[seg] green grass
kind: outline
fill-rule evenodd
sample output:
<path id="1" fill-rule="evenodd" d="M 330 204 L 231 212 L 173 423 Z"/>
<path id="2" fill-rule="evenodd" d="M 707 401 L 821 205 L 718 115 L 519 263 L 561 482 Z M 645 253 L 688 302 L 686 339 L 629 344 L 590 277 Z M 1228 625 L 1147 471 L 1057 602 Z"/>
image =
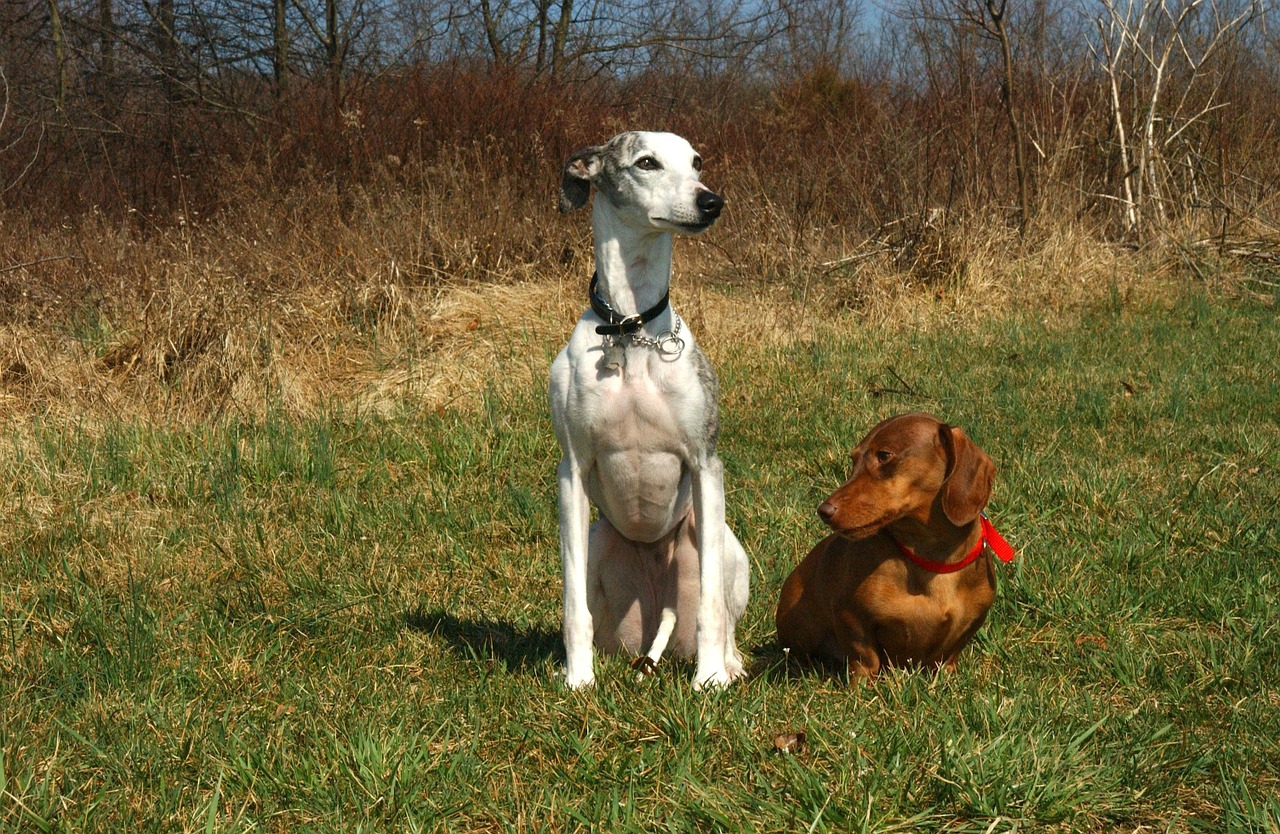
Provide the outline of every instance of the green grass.
<path id="1" fill-rule="evenodd" d="M 593 691 L 568 693 L 553 678 L 561 654 L 553 438 L 542 390 L 495 383 L 479 412 L 410 410 L 388 419 L 340 413 L 300 423 L 279 416 L 207 426 L 9 424 L 0 449 L 0 830 L 17 831 L 717 830 L 783 831 L 1280 830 L 1280 623 L 1280 330 L 1272 305 L 1210 302 L 1194 294 L 1171 305 L 1110 306 L 1057 325 L 1028 310 L 965 332 L 872 330 L 787 349 L 714 349 L 721 380 L 729 517 L 752 558 L 753 596 L 739 634 L 754 675 L 726 693 L 692 693 L 689 664 L 672 664 L 659 679 L 636 684 L 621 659 L 603 659 Z M 990 516 L 1017 548 L 988 622 L 952 676 L 901 672 L 852 690 L 842 675 L 787 664 L 773 639 L 772 611 L 782 579 L 823 531 L 812 510 L 843 477 L 849 449 L 881 417 L 923 408 L 965 427 L 995 459 L 1000 471 Z M 809 746 L 794 756 L 773 753 L 774 734 L 804 730 Z"/>

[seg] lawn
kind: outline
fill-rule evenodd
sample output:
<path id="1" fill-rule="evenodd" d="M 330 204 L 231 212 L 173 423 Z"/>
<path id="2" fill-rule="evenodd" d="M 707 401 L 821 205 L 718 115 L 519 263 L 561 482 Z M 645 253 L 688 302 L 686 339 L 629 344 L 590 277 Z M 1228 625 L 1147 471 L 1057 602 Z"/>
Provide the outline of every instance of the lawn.
<path id="1" fill-rule="evenodd" d="M 739 635 L 752 676 L 726 692 L 693 693 L 687 663 L 638 684 L 622 659 L 601 659 L 595 688 L 569 693 L 554 678 L 561 657 L 554 444 L 543 386 L 495 368 L 480 407 L 408 404 L 381 416 L 336 406 L 308 420 L 277 412 L 205 423 L 6 419 L 0 427 L 0 798 L 0 828 L 6 831 L 831 830 L 1280 831 L 1280 371 L 1280 329 L 1273 300 L 1217 300 L 1190 289 L 1171 300 L 1125 303 L 1118 297 L 1071 315 L 1026 309 L 974 326 L 916 328 L 875 325 L 784 346 L 707 343 L 720 376 L 729 518 L 751 557 L 753 593 Z M 1001 570 L 997 604 L 954 675 L 895 672 L 868 686 L 786 660 L 773 637 L 772 612 L 783 577 L 824 533 L 813 508 L 842 479 L 850 448 L 881 417 L 925 409 L 965 428 L 998 463 L 990 516 L 1020 554 Z M 774 751 L 775 734 L 804 731 L 808 744 L 789 755 Z M 548 364 L 557 345 L 521 346 Z"/>

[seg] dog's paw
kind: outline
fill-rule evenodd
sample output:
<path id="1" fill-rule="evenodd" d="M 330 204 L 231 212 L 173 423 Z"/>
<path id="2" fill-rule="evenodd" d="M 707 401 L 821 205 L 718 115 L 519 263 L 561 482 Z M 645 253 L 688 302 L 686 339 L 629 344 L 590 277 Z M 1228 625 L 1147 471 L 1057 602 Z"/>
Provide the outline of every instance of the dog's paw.
<path id="1" fill-rule="evenodd" d="M 695 678 L 694 687 L 695 691 L 704 691 L 716 689 L 725 689 L 741 675 L 732 675 L 728 669 L 721 669 L 710 673 L 700 674 Z"/>
<path id="2" fill-rule="evenodd" d="M 584 674 L 579 673 L 573 674 L 566 668 L 562 668 L 559 672 L 558 676 L 570 690 L 581 690 L 589 687 L 594 684 L 594 674 L 590 669 Z"/>

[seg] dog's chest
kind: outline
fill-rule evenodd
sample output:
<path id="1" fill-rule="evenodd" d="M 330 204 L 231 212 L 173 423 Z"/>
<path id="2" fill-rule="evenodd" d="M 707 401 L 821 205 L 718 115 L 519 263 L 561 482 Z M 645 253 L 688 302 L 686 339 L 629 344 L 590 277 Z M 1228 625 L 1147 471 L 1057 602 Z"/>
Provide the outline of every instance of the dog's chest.
<path id="1" fill-rule="evenodd" d="M 933 580 L 939 584 L 925 593 L 897 593 L 883 595 L 874 607 L 876 629 L 882 648 L 895 664 L 940 662 L 952 654 L 957 644 L 985 614 L 990 605 L 990 598 L 957 588 L 943 576 Z"/>
<path id="2" fill-rule="evenodd" d="M 637 373 L 633 371 L 606 377 L 587 395 L 582 416 L 597 449 L 603 451 L 614 449 L 645 450 L 680 453 L 687 447 L 691 431 L 696 425 L 695 393 L 673 382 L 672 375 L 662 374 Z M 631 357 L 631 367 L 635 370 L 636 358 Z"/>
<path id="3" fill-rule="evenodd" d="M 669 532 L 688 507 L 690 483 L 688 464 L 696 454 L 685 420 L 689 409 L 688 392 L 662 386 L 659 380 L 634 376 L 630 378 L 610 379 L 584 397 L 584 407 L 578 415 L 593 451 L 594 462 L 587 477 L 587 494 L 624 537 L 637 541 L 652 541 Z"/>

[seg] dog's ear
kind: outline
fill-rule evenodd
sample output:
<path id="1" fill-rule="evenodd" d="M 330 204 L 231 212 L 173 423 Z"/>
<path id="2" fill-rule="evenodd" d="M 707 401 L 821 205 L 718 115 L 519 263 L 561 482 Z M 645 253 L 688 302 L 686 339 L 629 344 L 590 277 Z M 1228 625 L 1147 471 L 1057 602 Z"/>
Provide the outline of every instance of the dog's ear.
<path id="1" fill-rule="evenodd" d="M 580 150 L 571 156 L 566 163 L 563 170 L 559 198 L 559 212 L 568 213 L 585 205 L 589 196 L 590 184 L 599 173 L 602 166 L 600 145 Z"/>
<path id="2" fill-rule="evenodd" d="M 989 500 L 995 475 L 995 467 L 992 461 L 967 435 L 961 428 L 943 424 L 939 429 L 939 439 L 947 456 L 947 473 L 941 489 L 942 506 L 944 513 L 953 524 L 960 525 L 971 523 L 982 512 Z"/>

